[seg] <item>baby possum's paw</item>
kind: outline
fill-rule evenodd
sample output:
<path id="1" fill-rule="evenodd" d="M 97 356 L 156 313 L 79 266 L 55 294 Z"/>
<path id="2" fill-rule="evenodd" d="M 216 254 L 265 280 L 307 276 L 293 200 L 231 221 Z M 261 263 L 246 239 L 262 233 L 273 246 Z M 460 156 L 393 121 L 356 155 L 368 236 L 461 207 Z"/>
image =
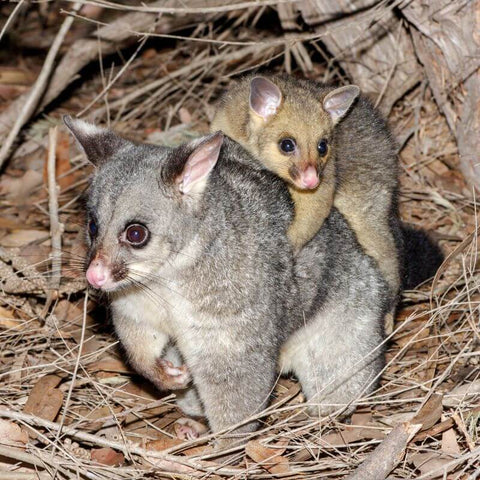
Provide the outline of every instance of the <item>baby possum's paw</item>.
<path id="1" fill-rule="evenodd" d="M 155 383 L 157 387 L 163 390 L 174 390 L 186 388 L 191 380 L 190 373 L 185 365 L 177 367 L 171 362 L 162 358 L 156 359 Z"/>
<path id="2" fill-rule="evenodd" d="M 200 422 L 189 418 L 182 417 L 175 422 L 174 427 L 175 433 L 177 437 L 183 440 L 193 440 L 199 438 L 201 435 L 205 434 L 208 430 L 206 426 Z"/>

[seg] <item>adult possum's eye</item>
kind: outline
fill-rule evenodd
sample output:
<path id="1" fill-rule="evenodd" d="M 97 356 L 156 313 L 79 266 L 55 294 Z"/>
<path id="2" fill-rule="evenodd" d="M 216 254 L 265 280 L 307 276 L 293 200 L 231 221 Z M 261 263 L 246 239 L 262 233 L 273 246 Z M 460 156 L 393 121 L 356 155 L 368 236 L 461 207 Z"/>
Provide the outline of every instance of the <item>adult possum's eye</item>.
<path id="1" fill-rule="evenodd" d="M 285 138 L 281 140 L 280 139 L 279 146 L 280 150 L 285 153 L 289 154 L 294 152 L 296 148 L 296 143 L 294 139 L 292 138 Z"/>
<path id="2" fill-rule="evenodd" d="M 317 150 L 320 156 L 325 156 L 328 150 L 328 144 L 326 139 L 322 139 L 318 142 L 317 149 Z"/>
<path id="3" fill-rule="evenodd" d="M 90 220 L 88 224 L 88 232 L 90 236 L 90 237 L 94 238 L 97 234 L 98 232 L 98 228 L 94 220 Z"/>
<path id="4" fill-rule="evenodd" d="M 149 233 L 148 229 L 144 226 L 139 224 L 132 224 L 127 227 L 125 231 L 125 238 L 127 242 L 131 245 L 135 247 L 140 247 L 144 246 L 147 242 L 149 238 Z"/>

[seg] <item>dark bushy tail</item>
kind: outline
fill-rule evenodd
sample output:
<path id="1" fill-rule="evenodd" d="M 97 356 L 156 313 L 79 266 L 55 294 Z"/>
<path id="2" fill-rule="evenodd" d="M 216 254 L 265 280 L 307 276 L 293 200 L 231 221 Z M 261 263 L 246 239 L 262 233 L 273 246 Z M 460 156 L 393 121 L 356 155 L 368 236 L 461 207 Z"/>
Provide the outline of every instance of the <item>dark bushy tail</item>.
<path id="1" fill-rule="evenodd" d="M 401 230 L 402 228 L 404 259 L 403 289 L 412 289 L 429 278 L 433 277 L 444 259 L 444 255 L 439 247 L 424 231 L 415 229 L 406 225 L 402 225 Z"/>

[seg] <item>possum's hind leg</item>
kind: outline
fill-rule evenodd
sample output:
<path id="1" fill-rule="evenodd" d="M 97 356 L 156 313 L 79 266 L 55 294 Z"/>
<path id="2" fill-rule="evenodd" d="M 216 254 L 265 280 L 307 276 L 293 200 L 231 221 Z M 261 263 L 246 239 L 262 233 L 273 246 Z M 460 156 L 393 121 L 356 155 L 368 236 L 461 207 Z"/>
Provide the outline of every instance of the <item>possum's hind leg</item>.
<path id="1" fill-rule="evenodd" d="M 309 405 L 308 410 L 311 415 L 325 416 L 338 411 L 345 415 L 351 414 L 355 408 L 354 401 L 375 389 L 383 364 L 382 337 L 381 328 L 377 328 L 381 321 L 383 313 L 348 307 L 347 302 L 329 301 L 303 328 L 293 334 L 282 348 L 280 362 L 282 373 L 292 371 L 299 380 Z"/>

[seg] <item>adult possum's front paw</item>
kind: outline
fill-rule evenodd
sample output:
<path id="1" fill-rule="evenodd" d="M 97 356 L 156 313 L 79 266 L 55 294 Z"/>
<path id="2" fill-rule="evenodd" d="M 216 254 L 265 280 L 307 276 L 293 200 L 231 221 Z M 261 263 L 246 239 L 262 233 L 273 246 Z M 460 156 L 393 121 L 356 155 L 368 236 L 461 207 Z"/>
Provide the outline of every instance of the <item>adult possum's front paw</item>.
<path id="1" fill-rule="evenodd" d="M 156 360 L 155 378 L 154 382 L 157 387 L 162 390 L 177 390 L 186 388 L 191 380 L 190 373 L 185 365 L 178 367 L 174 366 L 173 363 L 162 358 Z"/>

